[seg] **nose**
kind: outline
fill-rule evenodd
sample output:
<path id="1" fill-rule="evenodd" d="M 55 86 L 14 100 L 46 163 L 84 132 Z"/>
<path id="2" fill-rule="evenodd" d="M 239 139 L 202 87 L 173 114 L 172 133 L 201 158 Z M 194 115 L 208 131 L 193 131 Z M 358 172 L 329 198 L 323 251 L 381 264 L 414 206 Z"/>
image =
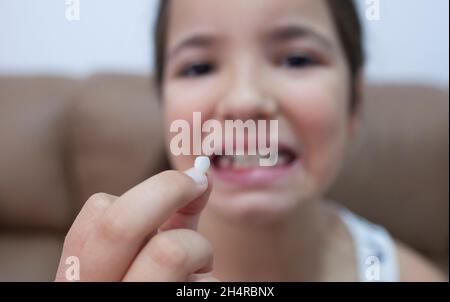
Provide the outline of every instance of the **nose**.
<path id="1" fill-rule="evenodd" d="M 229 77 L 233 77 L 232 78 L 226 88 L 226 92 L 223 97 L 219 102 L 217 106 L 217 113 L 222 120 L 261 120 L 267 120 L 276 115 L 278 110 L 278 105 L 275 99 L 271 97 L 268 93 L 264 92 L 260 78 L 257 71 L 253 72 L 248 68 L 242 68 L 237 72 Z"/>

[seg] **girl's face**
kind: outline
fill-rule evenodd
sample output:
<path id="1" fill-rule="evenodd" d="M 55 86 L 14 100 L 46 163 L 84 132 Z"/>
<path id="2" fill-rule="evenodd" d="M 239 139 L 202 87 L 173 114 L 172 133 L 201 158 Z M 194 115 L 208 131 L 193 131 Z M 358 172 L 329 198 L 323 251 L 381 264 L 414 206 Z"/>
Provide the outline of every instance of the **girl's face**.
<path id="1" fill-rule="evenodd" d="M 352 128 L 352 117 L 349 111 L 350 91 L 349 70 L 341 44 L 326 2 L 306 0 L 184 0 L 170 2 L 167 37 L 165 70 L 163 82 L 167 146 L 175 133 L 169 133 L 171 123 L 178 119 L 188 120 L 192 128 L 193 112 L 201 112 L 202 122 L 212 119 L 217 120 L 224 126 L 224 120 L 278 120 L 279 163 L 272 167 L 259 167 L 257 161 L 244 158 L 215 157 L 210 174 L 214 185 L 208 209 L 223 217 L 267 221 L 281 218 L 295 211 L 302 203 L 320 197 L 333 181 L 341 164 L 346 143 Z M 171 162 L 175 169 L 187 169 L 193 165 L 196 156 L 175 156 L 169 152 Z"/>

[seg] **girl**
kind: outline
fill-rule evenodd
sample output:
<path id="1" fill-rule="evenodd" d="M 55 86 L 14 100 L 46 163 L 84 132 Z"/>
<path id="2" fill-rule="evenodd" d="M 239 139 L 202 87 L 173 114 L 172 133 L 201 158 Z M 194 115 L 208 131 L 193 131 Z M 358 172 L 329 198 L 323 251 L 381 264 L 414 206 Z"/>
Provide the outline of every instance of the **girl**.
<path id="1" fill-rule="evenodd" d="M 165 171 L 136 186 L 120 197 L 97 193 L 88 200 L 67 235 L 56 280 L 65 280 L 65 259 L 72 255 L 80 259 L 81 281 L 196 281 L 200 280 L 249 281 L 386 281 L 441 280 L 441 275 L 425 261 L 409 249 L 393 240 L 385 230 L 324 199 L 323 195 L 333 182 L 342 163 L 345 149 L 357 127 L 361 96 L 363 59 L 361 31 L 353 3 L 349 0 L 191 0 L 175 1 L 162 1 L 158 17 L 156 36 L 156 81 L 165 114 L 167 146 L 172 138 L 168 128 L 174 120 L 183 119 L 192 123 L 192 112 L 201 112 L 203 120 L 278 120 L 279 159 L 274 167 L 259 167 L 250 156 L 213 156 L 211 168 L 207 178 L 191 168 L 196 156 L 175 156 L 169 151 L 170 162 L 177 171 Z"/>

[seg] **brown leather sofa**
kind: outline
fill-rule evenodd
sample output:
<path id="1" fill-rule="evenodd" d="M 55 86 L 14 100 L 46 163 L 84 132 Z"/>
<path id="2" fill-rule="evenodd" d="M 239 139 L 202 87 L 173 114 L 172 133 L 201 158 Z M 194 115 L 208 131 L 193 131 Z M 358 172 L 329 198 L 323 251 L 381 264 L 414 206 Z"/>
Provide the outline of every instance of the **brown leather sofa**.
<path id="1" fill-rule="evenodd" d="M 94 192 L 120 193 L 167 166 L 162 135 L 160 109 L 152 90 L 151 79 L 143 76 L 108 74 L 79 79 L 50 76 L 0 76 L 0 281 L 30 281 L 53 280 L 65 233 L 85 200 Z M 388 228 L 394 236 L 413 247 L 438 265 L 448 274 L 449 212 L 449 110 L 448 92 L 424 86 L 391 85 L 370 85 L 366 90 L 362 128 L 350 149 L 342 174 L 328 195 L 354 211 Z"/>

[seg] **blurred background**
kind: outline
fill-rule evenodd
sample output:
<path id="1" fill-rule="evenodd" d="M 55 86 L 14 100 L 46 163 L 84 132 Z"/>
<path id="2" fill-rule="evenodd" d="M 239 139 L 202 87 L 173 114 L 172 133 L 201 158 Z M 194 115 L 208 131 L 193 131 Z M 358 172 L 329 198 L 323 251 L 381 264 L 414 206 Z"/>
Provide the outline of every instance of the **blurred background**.
<path id="1" fill-rule="evenodd" d="M 152 71 L 153 65 L 152 59 L 153 47 L 151 37 L 158 0 L 135 0 L 127 2 L 116 0 L 80 0 L 80 9 L 79 20 L 70 21 L 66 20 L 66 9 L 71 6 L 71 1 L 59 0 L 16 0 L 1 0 L 0 5 L 0 73 L 37 73 L 48 72 L 82 76 L 100 71 L 119 71 L 146 74 Z M 448 87 L 448 69 L 443 67 L 449 64 L 449 0 L 400 0 L 392 1 L 380 0 L 379 5 L 379 20 L 367 20 L 365 16 L 370 4 L 366 4 L 366 0 L 356 0 L 361 14 L 366 34 L 366 46 L 368 58 L 367 71 L 368 78 L 373 81 L 424 82 L 442 87 Z"/>
<path id="2" fill-rule="evenodd" d="M 0 147 L 0 280 L 52 280 L 58 262 L 64 235 L 82 204 L 90 194 L 100 191 L 117 194 L 167 166 L 161 134 L 159 109 L 151 82 L 153 69 L 153 53 L 152 36 L 158 0 L 116 0 L 0 0 Z M 396 237 L 410 245 L 448 273 L 448 128 L 449 0 L 384 0 L 376 1 L 356 0 L 366 35 L 365 42 L 367 55 L 366 76 L 368 82 L 366 92 L 365 123 L 359 138 L 349 152 L 347 163 L 336 185 L 328 194 L 356 212 L 387 227 Z M 379 4 L 379 18 L 373 20 L 366 15 L 375 1 Z"/>

